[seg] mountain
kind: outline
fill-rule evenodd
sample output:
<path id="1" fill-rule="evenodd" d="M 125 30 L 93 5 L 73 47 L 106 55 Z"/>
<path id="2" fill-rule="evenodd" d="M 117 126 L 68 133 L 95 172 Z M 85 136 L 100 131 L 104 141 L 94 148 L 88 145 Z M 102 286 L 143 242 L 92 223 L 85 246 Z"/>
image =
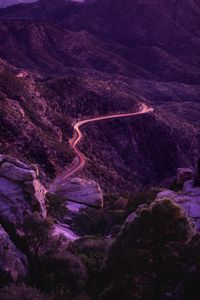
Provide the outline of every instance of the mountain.
<path id="1" fill-rule="evenodd" d="M 0 4 L 0 8 L 4 8 L 15 5 L 20 4 L 27 3 L 31 3 L 39 1 L 37 0 L 1 0 Z M 81 2 L 79 3 L 83 2 L 84 2 L 84 1 L 84 0 L 70 0 L 65 0 L 66 3 L 68 1 Z M 95 0 L 85 0 L 87 3 L 90 3 Z M 54 5 L 55 3 L 55 1 L 51 1 L 53 2 L 50 4 Z"/>
<path id="2" fill-rule="evenodd" d="M 43 0 L 29 5 L 25 4 L 20 7 L 13 7 L 0 11 L 0 15 L 2 19 L 25 19 L 50 22 L 72 31 L 84 31 L 88 32 L 97 38 L 96 43 L 109 43 L 108 47 L 112 50 L 112 44 L 119 44 L 113 51 L 135 65 L 147 71 L 156 75 L 164 81 L 178 81 L 186 83 L 199 84 L 199 75 L 200 61 L 198 51 L 200 41 L 199 36 L 199 18 L 200 10 L 199 6 L 192 1 L 187 0 L 187 4 L 183 4 L 179 2 L 168 2 L 161 0 L 157 6 L 157 0 L 150 3 L 143 1 L 114 1 L 110 0 L 104 1 L 99 0 L 91 3 L 81 4 L 60 0 L 53 3 L 49 0 Z M 188 10 L 190 14 L 188 18 Z"/>
<path id="3" fill-rule="evenodd" d="M 197 0 L 95 0 L 87 0 L 82 3 L 62 0 L 42 0 L 32 3 L 24 3 L 0 9 L 0 242 L 0 300 L 12 299 L 47 300 L 59 299 L 78 300 L 108 299 L 141 300 L 199 300 L 200 267 L 199 262 L 200 236 L 200 117 L 200 59 L 199 55 L 200 39 L 200 5 Z"/>
<path id="4" fill-rule="evenodd" d="M 15 67 L 17 71 L 26 70 L 29 79 L 21 79 L 23 83 L 27 81 L 33 82 L 37 88 L 33 93 L 30 87 L 30 98 L 40 102 L 36 95 L 40 94 L 50 114 L 43 120 L 50 122 L 56 118 L 56 125 L 61 131 L 63 144 L 65 133 L 61 116 L 71 119 L 112 113 L 118 111 L 127 111 L 134 109 L 140 101 L 145 101 L 155 108 L 155 115 L 128 120 L 116 121 L 93 125 L 84 129 L 87 134 L 83 147 L 85 153 L 89 159 L 84 172 L 88 176 L 100 182 L 105 190 L 110 191 L 134 189 L 145 184 L 151 184 L 166 180 L 173 174 L 179 165 L 194 165 L 199 152 L 199 94 L 200 68 L 198 52 L 199 43 L 198 22 L 199 6 L 193 1 L 187 1 L 188 17 L 185 5 L 179 2 L 173 4 L 164 0 L 159 2 L 133 1 L 96 1 L 83 4 L 63 1 L 42 0 L 35 3 L 20 5 L 0 10 L 0 57 L 9 64 Z M 51 175 L 55 174 L 55 170 L 60 168 L 61 164 L 55 152 L 52 162 Z M 9 144 L 9 153 L 12 155 L 14 139 Z M 68 77 L 72 81 L 73 91 L 68 85 Z M 52 100 L 56 108 L 55 115 L 51 107 Z M 54 136 L 51 151 L 58 140 Z M 107 161 L 112 156 L 113 164 L 108 166 Z M 29 159 L 28 155 L 24 158 L 18 150 L 21 159 Z M 11 99 L 15 99 L 15 95 L 10 94 Z M 71 132 L 68 128 L 68 139 Z M 35 156 L 34 161 L 40 163 Z M 10 122 L 14 122 L 11 117 Z"/>
<path id="5" fill-rule="evenodd" d="M 137 55 L 140 51 L 145 52 L 145 57 L 149 59 L 149 64 L 160 61 L 163 56 L 163 51 L 179 60 L 181 63 L 188 64 L 192 67 L 199 67 L 199 57 L 198 53 L 200 20 L 200 9 L 199 5 L 190 0 L 185 2 L 175 1 L 153 1 L 149 2 L 145 1 L 117 1 L 109 0 L 105 1 L 99 0 L 90 5 L 81 7 L 77 15 L 73 14 L 71 18 L 67 18 L 63 21 L 66 25 L 74 30 L 86 30 L 102 37 L 111 39 L 131 48 L 137 49 L 136 61 L 144 60 Z M 164 60 L 171 61 L 171 58 L 165 57 Z M 160 57 L 157 56 L 159 52 Z"/>
<path id="6" fill-rule="evenodd" d="M 49 24 L 44 22 L 22 21 L 7 20 L 0 22 L 0 31 L 1 35 L 0 39 L 1 43 L 0 50 L 0 56 L 12 64 L 22 68 L 26 68 L 42 72 L 61 73 L 65 71 L 69 68 L 95 70 L 107 73 L 116 73 L 139 78 L 148 78 L 153 77 L 153 75 L 129 61 L 126 57 L 125 49 L 122 47 L 115 44 L 106 43 L 85 31 L 77 32 L 73 32 L 56 25 Z M 124 55 L 121 56 L 117 53 L 121 51 Z"/>
<path id="7" fill-rule="evenodd" d="M 3 8 L 14 5 L 21 3 L 29 3 L 37 1 L 38 0 L 1 0 L 0 4 L 0 8 Z"/>

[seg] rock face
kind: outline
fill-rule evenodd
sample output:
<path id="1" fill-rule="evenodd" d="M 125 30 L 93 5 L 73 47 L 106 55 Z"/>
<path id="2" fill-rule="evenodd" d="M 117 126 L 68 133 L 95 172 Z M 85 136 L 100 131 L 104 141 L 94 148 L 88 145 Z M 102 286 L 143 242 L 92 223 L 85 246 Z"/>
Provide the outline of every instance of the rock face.
<path id="1" fill-rule="evenodd" d="M 5 232 L 1 226 L 0 227 L 0 270 L 1 276 L 0 274 L 1 283 L 3 279 L 8 280 L 17 281 L 22 279 L 26 276 L 28 263 L 26 258 L 25 255 L 20 252 L 12 242 L 9 237 L 7 233 Z"/>
<path id="2" fill-rule="evenodd" d="M 190 168 L 179 168 L 177 171 L 177 184 L 183 185 L 181 184 L 183 184 L 187 181 L 192 179 L 194 176 L 194 171 Z"/>
<path id="3" fill-rule="evenodd" d="M 184 209 L 186 213 L 192 220 L 197 230 L 200 230 L 200 188 L 198 187 L 194 187 L 193 184 L 193 180 L 185 182 L 183 189 L 183 191 L 178 193 L 175 192 L 170 190 L 166 190 L 161 192 L 157 195 L 157 199 L 163 199 L 168 198 L 173 200 L 174 201 Z"/>
<path id="4" fill-rule="evenodd" d="M 103 194 L 99 184 L 92 180 L 88 180 L 77 178 L 72 178 L 74 179 L 64 181 L 58 184 L 57 185 L 55 192 L 57 195 L 69 201 L 84 204 L 89 206 L 102 207 L 103 207 Z"/>
<path id="5" fill-rule="evenodd" d="M 18 166 L 13 164 L 14 163 L 7 162 L 3 162 L 5 163 L 2 163 L 0 171 L 0 176 L 3 175 L 3 177 L 9 178 L 10 179 L 14 181 L 22 182 L 36 179 L 36 174 L 33 170 L 29 170 Z"/>
<path id="6" fill-rule="evenodd" d="M 55 224 L 54 227 L 53 236 L 60 236 L 64 237 L 67 241 L 73 241 L 78 239 L 80 237 L 74 233 L 69 227 L 67 224 L 63 224 L 59 223 L 60 224 Z"/>
<path id="7" fill-rule="evenodd" d="M 24 217 L 30 214 L 34 211 L 39 211 L 44 218 L 46 215 L 45 202 L 45 198 L 46 190 L 42 185 L 37 179 L 38 172 L 35 166 L 31 167 L 26 165 L 19 161 L 9 156 L 4 155 L 0 155 L 0 222 L 3 222 L 4 224 L 13 226 L 18 234 L 21 235 L 21 229 L 24 219 Z"/>

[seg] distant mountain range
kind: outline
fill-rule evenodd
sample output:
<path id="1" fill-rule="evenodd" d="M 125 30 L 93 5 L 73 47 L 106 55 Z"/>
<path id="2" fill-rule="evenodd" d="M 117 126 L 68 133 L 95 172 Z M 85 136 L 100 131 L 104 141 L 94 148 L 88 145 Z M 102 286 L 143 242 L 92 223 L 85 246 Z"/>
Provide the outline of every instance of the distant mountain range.
<path id="1" fill-rule="evenodd" d="M 21 3 L 30 3 L 39 1 L 37 0 L 0 0 L 0 8 L 4 8 L 10 6 Z M 72 0 L 70 1 L 82 2 L 85 0 Z M 65 0 L 67 1 L 69 0 Z"/>
<path id="2" fill-rule="evenodd" d="M 4 8 L 9 6 L 21 3 L 29 3 L 37 1 L 38 0 L 0 0 L 0 8 Z"/>

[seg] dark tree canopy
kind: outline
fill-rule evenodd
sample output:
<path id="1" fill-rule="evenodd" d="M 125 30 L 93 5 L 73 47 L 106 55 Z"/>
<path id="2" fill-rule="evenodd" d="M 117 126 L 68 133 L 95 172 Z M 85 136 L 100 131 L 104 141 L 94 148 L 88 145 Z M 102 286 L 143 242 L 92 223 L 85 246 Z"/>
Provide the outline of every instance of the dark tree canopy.
<path id="1" fill-rule="evenodd" d="M 181 278 L 184 271 L 184 267 L 181 260 L 181 253 L 183 249 L 192 236 L 192 227 L 189 221 L 180 208 L 174 204 L 171 200 L 166 199 L 161 201 L 156 201 L 148 207 L 144 206 L 135 213 L 130 216 L 123 227 L 121 231 L 111 245 L 105 263 L 105 271 L 108 278 L 107 288 L 102 295 L 102 299 L 116 299 L 117 295 L 122 299 L 126 300 L 130 299 L 155 300 L 164 299 L 166 293 L 170 291 L 169 286 L 176 286 L 177 280 Z"/>

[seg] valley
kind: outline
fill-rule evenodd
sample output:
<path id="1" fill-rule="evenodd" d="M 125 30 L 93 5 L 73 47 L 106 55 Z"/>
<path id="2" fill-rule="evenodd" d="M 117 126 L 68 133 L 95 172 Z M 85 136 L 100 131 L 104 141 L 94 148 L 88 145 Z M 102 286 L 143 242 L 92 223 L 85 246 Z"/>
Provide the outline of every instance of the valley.
<path id="1" fill-rule="evenodd" d="M 48 0 L 28 1 L 15 5 L 8 0 L 2 9 L 0 0 L 0 225 L 0 300 L 199 300 L 200 267 L 199 262 L 200 236 L 199 230 L 200 210 L 200 76 L 200 6 L 197 0 L 186 0 L 181 2 L 177 0 L 90 0 L 80 1 Z"/>
<path id="2" fill-rule="evenodd" d="M 119 123 L 122 130 L 109 139 L 113 131 L 112 124 L 92 125 L 88 133 L 86 128 L 85 155 L 89 158 L 88 167 L 84 170 L 83 175 L 98 181 L 106 190 L 107 175 L 115 180 L 117 189 L 127 189 L 123 183 L 123 177 L 128 178 L 127 186 L 155 185 L 159 180 L 161 184 L 171 176 L 179 166 L 195 166 L 199 149 L 199 122 L 196 113 L 199 109 L 199 76 L 200 72 L 198 58 L 198 30 L 193 34 L 189 27 L 198 28 L 198 10 L 196 4 L 187 2 L 192 12 L 196 11 L 194 20 L 186 22 L 181 14 L 185 9 L 184 4 L 177 5 L 177 14 L 171 15 L 172 6 L 162 1 L 159 8 L 152 4 L 141 4 L 137 1 L 130 5 L 137 26 L 127 21 L 129 17 L 128 4 L 119 2 L 114 6 L 111 1 L 107 1 L 106 6 L 99 1 L 92 2 L 86 5 L 72 2 L 46 0 L 30 4 L 25 4 L 0 11 L 0 55 L 4 61 L 13 66 L 18 70 L 25 70 L 29 75 L 21 80 L 22 84 L 33 81 L 35 85 L 35 101 L 46 107 L 45 120 L 39 122 L 53 122 L 60 135 L 59 142 L 52 136 L 51 144 L 62 144 L 59 151 L 59 157 L 49 149 L 53 158 L 48 154 L 45 158 L 45 162 L 39 164 L 53 176 L 60 171 L 66 161 L 63 156 L 68 156 L 69 143 L 68 148 L 64 146 L 66 135 L 69 142 L 72 136 L 72 123 L 77 119 L 83 119 L 115 112 L 127 112 L 136 108 L 139 102 L 145 102 L 155 108 L 155 117 L 145 117 L 141 125 L 136 121 L 127 120 Z M 108 167 L 105 161 L 111 151 L 114 156 L 114 164 Z M 127 27 L 125 40 L 114 29 L 119 27 L 124 32 L 122 25 Z M 162 17 L 158 18 L 156 25 L 152 22 L 152 18 L 156 18 L 162 6 Z M 113 26 L 103 11 L 109 11 Z M 140 16 L 142 11 L 146 14 L 144 25 Z M 160 150 L 156 150 L 156 140 L 161 141 Z M 114 138 L 121 134 L 122 145 Z M 165 152 L 168 157 L 166 166 L 163 165 Z M 136 162 L 141 160 L 147 162 L 142 166 Z M 122 9 L 124 13 L 118 16 L 116 11 Z M 158 32 L 160 27 L 164 28 L 165 33 Z M 42 145 L 41 149 L 48 149 L 49 145 Z M 135 158 L 128 159 L 132 152 Z M 95 160 L 95 167 L 89 164 Z M 105 22 L 105 27 L 101 25 L 101 20 Z M 156 153 L 156 161 L 151 153 Z M 103 144 L 108 147 L 102 151 Z M 126 14 L 127 20 L 121 21 Z M 143 142 L 147 140 L 150 135 L 149 143 Z M 68 122 L 66 127 L 62 122 Z M 40 114 L 39 119 L 45 118 Z M 135 137 L 130 141 L 129 136 Z M 174 26 L 174 30 L 167 29 Z M 47 134 L 47 125 L 44 130 Z M 135 35 L 135 40 L 130 38 Z M 151 27 L 147 26 L 151 21 Z M 73 156 L 67 160 L 73 160 Z M 32 162 L 36 161 L 33 156 Z M 112 182 L 111 187 L 115 190 Z"/>

